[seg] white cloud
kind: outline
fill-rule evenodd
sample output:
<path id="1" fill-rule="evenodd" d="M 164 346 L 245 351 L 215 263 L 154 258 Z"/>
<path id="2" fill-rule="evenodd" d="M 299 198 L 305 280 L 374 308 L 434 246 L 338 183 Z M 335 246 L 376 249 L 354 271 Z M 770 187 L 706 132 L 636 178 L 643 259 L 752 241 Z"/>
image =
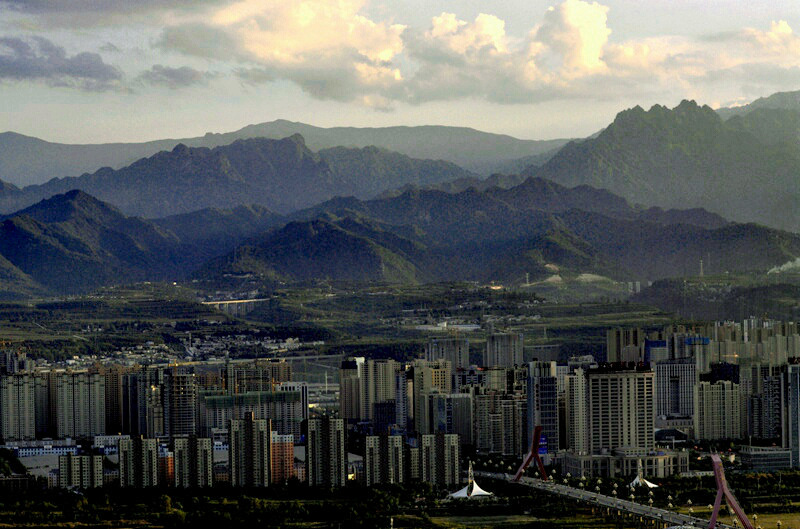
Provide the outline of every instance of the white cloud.
<path id="1" fill-rule="evenodd" d="M 549 55 L 550 60 L 555 56 L 557 63 L 556 67 L 565 78 L 572 78 L 604 72 L 608 69 L 603 59 L 604 48 L 612 31 L 607 26 L 608 7 L 594 2 L 590 3 L 579 0 L 568 0 L 557 6 L 551 6 L 545 14 L 543 23 L 533 33 L 533 41 L 541 45 L 535 48 L 536 57 Z"/>
<path id="2" fill-rule="evenodd" d="M 380 110 L 391 109 L 394 104 L 474 98 L 509 104 L 581 97 L 594 99 L 680 97 L 699 97 L 715 101 L 735 99 L 747 85 L 751 90 L 790 89 L 800 69 L 800 38 L 786 20 L 776 20 L 767 28 L 751 28 L 700 38 L 677 35 L 661 35 L 616 41 L 609 25 L 609 8 L 595 0 L 562 0 L 529 21 L 520 32 L 510 35 L 506 21 L 488 12 L 467 20 L 452 12 L 439 13 L 424 27 L 411 27 L 390 19 L 384 10 L 365 10 L 367 0 L 205 0 L 201 2 L 146 0 L 138 9 L 121 0 L 106 3 L 105 15 L 129 16 L 144 13 L 153 19 L 152 27 L 162 27 L 154 48 L 173 57 L 149 57 L 146 64 L 176 64 L 175 53 L 200 59 L 168 73 L 150 71 L 151 82 L 196 83 L 206 79 L 189 74 L 211 70 L 230 72 L 249 86 L 289 80 L 314 98 L 348 101 Z M 92 1 L 11 0 L 14 10 L 32 16 L 84 16 Z M 763 72 L 771 72 L 769 79 L 759 78 Z"/>

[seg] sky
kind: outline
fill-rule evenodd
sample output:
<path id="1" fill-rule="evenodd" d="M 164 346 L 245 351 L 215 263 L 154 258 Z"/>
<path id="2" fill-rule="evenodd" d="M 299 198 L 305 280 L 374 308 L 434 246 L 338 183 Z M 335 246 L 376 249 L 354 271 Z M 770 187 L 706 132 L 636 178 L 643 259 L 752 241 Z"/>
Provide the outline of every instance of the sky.
<path id="1" fill-rule="evenodd" d="M 249 124 L 284 119 L 322 126 L 381 126 L 430 124 L 464 126 L 533 140 L 590 135 L 611 122 L 618 111 L 634 106 L 677 105 L 683 98 L 716 107 L 739 105 L 778 91 L 800 90 L 800 3 L 795 0 L 639 0 L 565 1 L 505 0 L 501 2 L 438 0 L 0 0 L 0 131 L 13 131 L 56 142 L 91 143 L 177 138 L 235 130 Z"/>

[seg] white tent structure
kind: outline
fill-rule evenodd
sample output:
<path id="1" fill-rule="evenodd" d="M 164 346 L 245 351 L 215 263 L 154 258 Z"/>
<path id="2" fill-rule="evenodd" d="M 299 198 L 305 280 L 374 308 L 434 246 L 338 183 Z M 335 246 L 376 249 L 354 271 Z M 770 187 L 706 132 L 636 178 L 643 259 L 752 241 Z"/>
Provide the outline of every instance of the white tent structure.
<path id="1" fill-rule="evenodd" d="M 494 495 L 492 493 L 484 490 L 474 481 L 474 477 L 472 465 L 472 462 L 469 463 L 468 478 L 468 482 L 467 486 L 456 492 L 449 494 L 448 498 L 456 498 L 454 499 L 465 498 L 486 497 Z"/>
<path id="2" fill-rule="evenodd" d="M 630 486 L 635 487 L 644 486 L 648 488 L 656 488 L 659 486 L 651 482 L 650 482 L 638 475 L 631 483 Z"/>
<path id="3" fill-rule="evenodd" d="M 630 487 L 633 488 L 641 486 L 644 486 L 648 488 L 658 488 L 658 485 L 650 482 L 643 478 L 643 472 L 642 461 L 638 459 L 637 466 L 637 475 L 635 479 L 631 482 Z"/>

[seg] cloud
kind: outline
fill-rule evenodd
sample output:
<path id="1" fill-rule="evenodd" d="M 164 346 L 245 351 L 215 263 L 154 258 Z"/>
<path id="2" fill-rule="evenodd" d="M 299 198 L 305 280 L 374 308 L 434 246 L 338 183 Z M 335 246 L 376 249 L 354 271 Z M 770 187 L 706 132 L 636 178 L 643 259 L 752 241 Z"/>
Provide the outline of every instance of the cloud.
<path id="1" fill-rule="evenodd" d="M 178 52 L 186 55 L 219 60 L 246 60 L 235 36 L 223 28 L 214 27 L 203 23 L 188 23 L 164 29 L 155 44 L 159 49 Z"/>
<path id="2" fill-rule="evenodd" d="M 549 55 L 548 61 L 555 58 L 556 62 L 551 68 L 560 70 L 561 75 L 567 79 L 604 72 L 608 69 L 603 59 L 604 48 L 612 31 L 607 26 L 608 8 L 595 2 L 590 3 L 579 0 L 567 0 L 561 4 L 549 8 L 544 16 L 544 22 L 534 31 L 532 53 L 538 58 Z"/>
<path id="3" fill-rule="evenodd" d="M 471 20 L 461 19 L 456 13 L 444 12 L 432 17 L 427 27 L 412 27 L 363 14 L 366 0 L 233 0 L 217 4 L 208 0 L 201 17 L 197 12 L 175 12 L 155 43 L 160 50 L 221 62 L 244 84 L 252 86 L 288 80 L 314 98 L 356 102 L 385 111 L 397 103 L 421 104 L 429 101 L 477 98 L 503 104 L 528 103 L 579 97 L 595 99 L 673 97 L 695 97 L 702 87 L 728 87 L 735 84 L 753 86 L 758 71 L 771 70 L 777 87 L 794 80 L 800 63 L 800 40 L 786 21 L 775 21 L 766 29 L 751 28 L 698 38 L 670 34 L 616 41 L 608 24 L 609 8 L 597 1 L 564 0 L 543 12 L 539 20 L 531 20 L 525 33 L 508 35 L 505 21 L 490 13 L 481 13 Z"/>
<path id="4" fill-rule="evenodd" d="M 217 77 L 217 73 L 200 71 L 187 66 L 175 68 L 156 64 L 149 70 L 142 72 L 136 79 L 155 86 L 162 86 L 174 89 L 183 88 L 198 85 L 207 85 L 210 80 Z"/>
<path id="5" fill-rule="evenodd" d="M 200 11 L 214 5 L 230 3 L 229 0 L 78 0 L 0 0 L 0 13 L 3 9 L 13 12 L 36 17 L 38 21 L 50 26 L 72 28 L 77 27 L 122 25 L 130 23 L 133 18 L 152 23 L 156 21 L 161 22 L 160 18 L 145 18 L 155 12 L 162 12 L 166 13 L 178 11 L 185 13 Z"/>
<path id="6" fill-rule="evenodd" d="M 360 14 L 363 1 L 289 0 L 279 1 L 243 0 L 213 12 L 207 22 L 193 22 L 164 29 L 158 43 L 159 47 L 189 55 L 221 60 L 226 58 L 244 64 L 235 73 L 245 82 L 251 84 L 280 79 L 289 79 L 315 98 L 384 105 L 386 94 L 392 91 L 401 80 L 400 70 L 393 62 L 403 50 L 402 34 L 405 26 L 374 21 Z"/>
<path id="7" fill-rule="evenodd" d="M 46 39 L 39 37 L 27 39 L 12 37 L 0 37 L 0 79 L 19 81 L 41 81 L 53 86 L 68 86 L 88 90 L 104 90 L 118 86 L 123 74 L 116 68 L 104 62 L 100 55 L 86 51 L 69 57 L 63 48 Z"/>

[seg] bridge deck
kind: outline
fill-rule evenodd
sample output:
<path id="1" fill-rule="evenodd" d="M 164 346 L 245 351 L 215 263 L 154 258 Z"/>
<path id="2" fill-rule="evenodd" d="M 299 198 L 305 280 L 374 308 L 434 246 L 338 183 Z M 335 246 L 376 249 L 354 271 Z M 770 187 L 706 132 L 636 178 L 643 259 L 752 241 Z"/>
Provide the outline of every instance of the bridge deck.
<path id="1" fill-rule="evenodd" d="M 523 477 L 518 483 L 554 494 L 564 496 L 593 505 L 611 508 L 663 522 L 673 526 L 685 526 L 701 528 L 707 528 L 710 521 L 703 519 L 618 498 L 567 486 L 550 481 Z M 513 476 L 509 474 L 476 471 L 475 475 L 494 479 L 511 480 Z M 734 529 L 734 526 L 723 524 L 718 522 L 716 528 L 721 529 Z"/>

